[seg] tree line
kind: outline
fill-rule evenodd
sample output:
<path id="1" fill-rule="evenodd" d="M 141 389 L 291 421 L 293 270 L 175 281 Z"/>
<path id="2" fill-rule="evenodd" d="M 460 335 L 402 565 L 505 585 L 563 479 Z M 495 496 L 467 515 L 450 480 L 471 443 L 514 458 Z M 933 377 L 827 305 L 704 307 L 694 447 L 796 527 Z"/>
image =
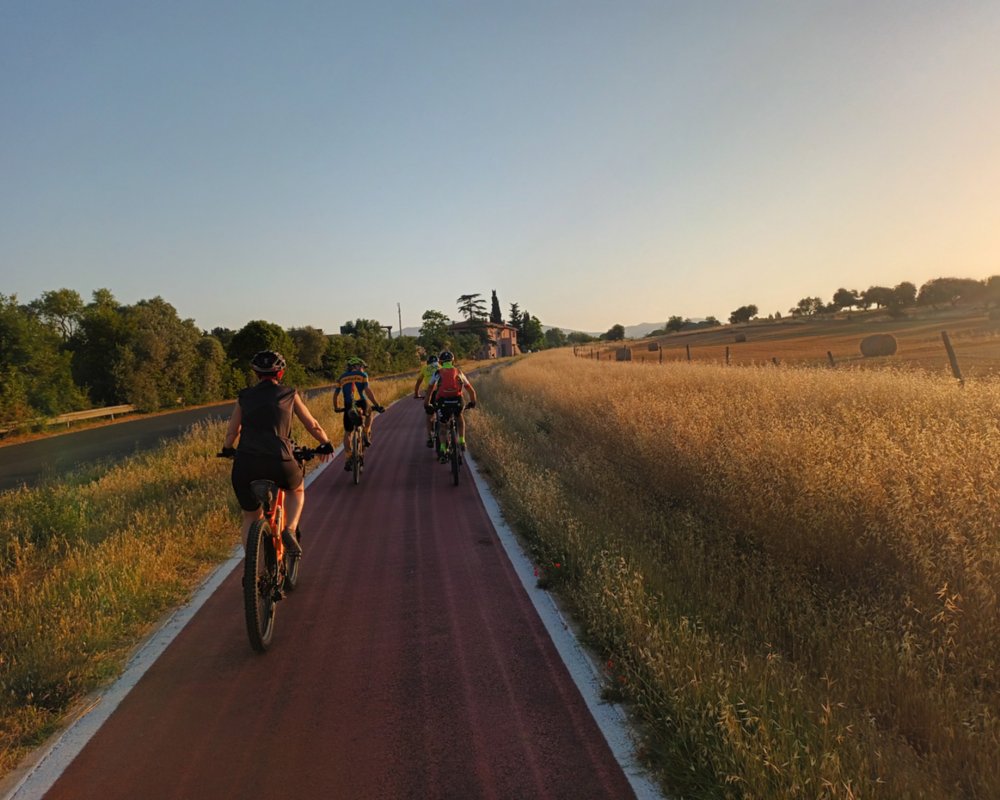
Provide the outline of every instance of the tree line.
<path id="1" fill-rule="evenodd" d="M 801 299 L 787 313 L 794 317 L 808 317 L 854 309 L 867 310 L 873 307 L 887 310 L 892 316 L 902 316 L 908 308 L 917 307 L 939 308 L 981 304 L 986 309 L 1000 305 L 1000 275 L 995 275 L 982 280 L 946 277 L 931 279 L 918 288 L 914 283 L 905 281 L 893 287 L 871 286 L 866 290 L 838 288 L 828 303 L 819 297 L 806 297 Z M 734 324 L 747 322 L 757 317 L 759 312 L 756 305 L 745 305 L 730 313 L 729 321 Z M 783 314 L 776 312 L 769 315 L 767 319 L 781 319 Z"/>
<path id="2" fill-rule="evenodd" d="M 19 303 L 17 297 L 0 294 L 0 425 L 23 425 L 37 419 L 95 407 L 129 404 L 143 412 L 233 399 L 252 379 L 248 361 L 258 350 L 278 349 L 287 359 L 286 383 L 301 386 L 318 385 L 335 380 L 352 354 L 365 359 L 374 375 L 414 370 L 428 354 L 450 348 L 460 360 L 476 356 L 485 338 L 483 330 L 456 334 L 446 313 L 426 310 L 418 336 L 392 336 L 378 321 L 361 318 L 346 322 L 335 335 L 311 326 L 288 328 L 263 320 L 252 320 L 238 330 L 221 327 L 203 331 L 190 319 L 181 319 L 172 305 L 160 296 L 130 304 L 120 303 L 108 289 L 96 289 L 87 303 L 77 291 L 64 288 L 47 292 L 27 303 Z M 538 318 L 513 303 L 508 322 L 517 329 L 523 349 L 534 350 L 565 343 L 565 339 L 544 331 Z M 463 295 L 458 301 L 460 313 L 470 319 L 496 319 L 500 307 L 494 290 L 492 314 L 487 315 L 477 295 Z"/>

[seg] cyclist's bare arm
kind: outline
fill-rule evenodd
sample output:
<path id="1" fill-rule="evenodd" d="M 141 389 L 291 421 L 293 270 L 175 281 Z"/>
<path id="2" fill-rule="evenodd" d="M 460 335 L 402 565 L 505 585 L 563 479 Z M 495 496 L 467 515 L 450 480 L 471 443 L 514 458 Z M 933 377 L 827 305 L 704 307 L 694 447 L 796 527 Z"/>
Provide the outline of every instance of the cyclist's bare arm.
<path id="1" fill-rule="evenodd" d="M 223 449 L 231 449 L 235 444 L 241 430 L 242 419 L 241 408 L 238 401 L 229 422 L 227 430 L 224 438 Z"/>
<path id="2" fill-rule="evenodd" d="M 320 424 L 313 416 L 300 396 L 296 392 L 293 409 L 296 415 L 300 420 L 307 431 L 318 441 L 322 444 L 329 443 L 329 438 Z"/>
<path id="3" fill-rule="evenodd" d="M 423 373 L 418 373 L 417 379 L 414 386 L 414 398 L 419 398 L 419 391 L 420 387 L 423 382 Z"/>

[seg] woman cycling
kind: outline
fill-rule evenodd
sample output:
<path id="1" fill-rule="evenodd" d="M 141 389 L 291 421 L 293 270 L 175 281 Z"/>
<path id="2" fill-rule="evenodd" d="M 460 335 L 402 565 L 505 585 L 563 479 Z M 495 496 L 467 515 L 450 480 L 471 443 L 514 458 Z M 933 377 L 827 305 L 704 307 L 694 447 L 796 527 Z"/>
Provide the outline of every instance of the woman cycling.
<path id="1" fill-rule="evenodd" d="M 327 461 L 334 449 L 320 423 L 313 417 L 295 388 L 280 384 L 287 363 L 280 353 L 270 350 L 258 352 L 249 363 L 257 378 L 256 386 L 241 390 L 224 439 L 223 452 L 231 452 L 238 437 L 231 477 L 232 484 L 243 513 L 242 540 L 245 549 L 249 530 L 254 521 L 262 517 L 263 512 L 250 486 L 251 481 L 267 478 L 286 491 L 285 509 L 286 526 L 282 533 L 282 542 L 293 556 L 301 556 L 302 551 L 295 534 L 304 504 L 304 467 L 294 458 L 291 434 L 293 413 L 301 421 L 305 428 L 322 445 L 318 450 L 323 461 Z"/>

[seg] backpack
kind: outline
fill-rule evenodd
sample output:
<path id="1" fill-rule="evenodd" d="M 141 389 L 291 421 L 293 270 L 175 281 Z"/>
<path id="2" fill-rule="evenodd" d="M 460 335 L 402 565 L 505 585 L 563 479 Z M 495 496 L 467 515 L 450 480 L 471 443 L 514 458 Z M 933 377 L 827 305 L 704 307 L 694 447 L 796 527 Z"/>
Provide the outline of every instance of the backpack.
<path id="1" fill-rule="evenodd" d="M 449 368 L 439 368 L 437 374 L 438 376 L 437 397 L 443 399 L 461 397 L 463 386 L 458 368 L 454 367 Z"/>

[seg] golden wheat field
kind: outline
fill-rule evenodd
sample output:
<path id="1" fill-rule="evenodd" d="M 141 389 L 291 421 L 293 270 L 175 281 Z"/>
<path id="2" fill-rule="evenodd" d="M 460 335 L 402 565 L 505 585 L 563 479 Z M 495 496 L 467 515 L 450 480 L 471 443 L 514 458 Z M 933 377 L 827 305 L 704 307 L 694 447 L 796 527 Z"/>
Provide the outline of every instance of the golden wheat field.
<path id="1" fill-rule="evenodd" d="M 575 358 L 565 349 L 532 357 L 476 381 L 481 403 L 470 441 L 512 524 L 525 536 L 549 584 L 565 597 L 607 663 L 609 694 L 629 699 L 644 729 L 644 753 L 672 796 L 743 798 L 1000 798 L 1000 408 L 1000 380 L 970 381 L 961 389 L 952 378 L 916 372 L 770 367 L 751 368 L 680 362 L 653 366 Z"/>

